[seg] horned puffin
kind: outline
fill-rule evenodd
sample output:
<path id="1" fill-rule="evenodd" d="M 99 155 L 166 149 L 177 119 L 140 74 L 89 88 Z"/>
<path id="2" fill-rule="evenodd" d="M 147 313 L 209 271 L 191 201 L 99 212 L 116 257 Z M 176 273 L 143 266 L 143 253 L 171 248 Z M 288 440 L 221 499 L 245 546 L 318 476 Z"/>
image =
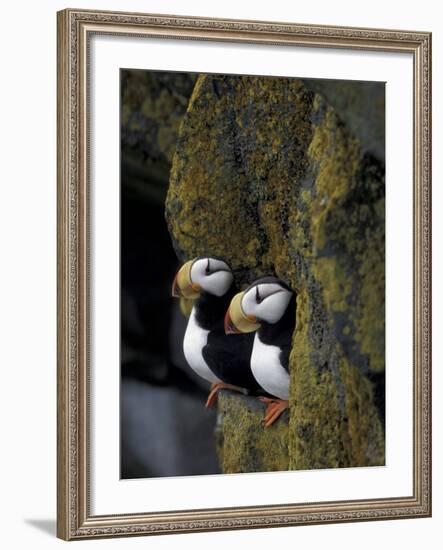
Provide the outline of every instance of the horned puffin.
<path id="1" fill-rule="evenodd" d="M 232 272 L 229 266 L 223 259 L 214 256 L 196 257 L 185 263 L 177 273 L 172 286 L 172 295 L 195 300 L 188 322 L 183 343 L 184 355 L 190 367 L 200 376 L 212 384 L 206 404 L 207 409 L 212 407 L 216 404 L 218 390 L 225 388 L 245 393 L 260 389 L 251 371 L 250 360 L 253 344 L 253 334 L 245 334 L 235 342 L 224 333 L 224 316 L 230 302 L 236 291 Z"/>
<path id="2" fill-rule="evenodd" d="M 236 334 L 256 332 L 251 357 L 251 370 L 259 385 L 269 394 L 274 397 L 260 397 L 261 401 L 267 404 L 264 420 L 264 427 L 272 425 L 289 405 L 289 357 L 295 324 L 296 312 L 295 294 L 283 281 L 274 277 L 266 277 L 257 280 L 244 291 L 235 295 L 225 315 L 225 334 Z"/>

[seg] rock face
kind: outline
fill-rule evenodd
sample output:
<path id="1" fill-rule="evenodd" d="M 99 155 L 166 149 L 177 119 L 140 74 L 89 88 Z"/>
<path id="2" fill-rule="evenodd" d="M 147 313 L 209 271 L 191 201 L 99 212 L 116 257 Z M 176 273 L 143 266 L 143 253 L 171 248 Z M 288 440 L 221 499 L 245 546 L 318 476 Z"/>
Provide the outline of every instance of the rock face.
<path id="1" fill-rule="evenodd" d="M 304 80 L 305 85 L 310 89 L 323 95 L 330 104 L 336 111 L 352 133 L 358 138 L 363 151 L 371 154 L 385 162 L 385 84 L 380 82 L 369 82 L 315 79 Z"/>
<path id="2" fill-rule="evenodd" d="M 289 469 L 288 417 L 286 411 L 278 422 L 271 429 L 263 430 L 263 419 L 265 407 L 257 398 L 237 394 L 223 389 L 218 396 L 219 423 L 216 430 L 219 461 L 221 469 L 224 473 L 282 471 Z"/>
<path id="3" fill-rule="evenodd" d="M 166 205 L 166 216 L 176 252 L 183 261 L 205 253 L 220 255 L 231 264 L 237 282 L 241 287 L 262 276 L 275 275 L 287 282 L 297 294 L 297 316 L 290 361 L 290 411 L 287 437 L 289 469 L 303 469 L 379 465 L 384 464 L 384 369 L 385 365 L 384 308 L 384 228 L 385 210 L 384 165 L 361 145 L 325 98 L 295 79 L 258 77 L 202 75 L 198 78 L 180 129 L 172 167 Z M 233 457 L 241 445 L 260 447 L 265 432 L 255 423 L 256 428 L 240 429 L 235 445 L 223 446 L 223 465 L 227 471 L 251 471 L 252 466 Z M 224 406 L 224 426 L 235 425 L 248 406 L 237 396 L 230 396 L 230 407 Z M 257 471 L 267 469 L 266 459 L 250 459 Z"/>
<path id="4" fill-rule="evenodd" d="M 195 75 L 187 73 L 173 73 L 126 69 L 121 71 L 121 132 L 122 166 L 125 187 L 143 199 L 163 205 L 168 183 L 169 173 L 180 124 L 187 107 L 196 79 Z"/>

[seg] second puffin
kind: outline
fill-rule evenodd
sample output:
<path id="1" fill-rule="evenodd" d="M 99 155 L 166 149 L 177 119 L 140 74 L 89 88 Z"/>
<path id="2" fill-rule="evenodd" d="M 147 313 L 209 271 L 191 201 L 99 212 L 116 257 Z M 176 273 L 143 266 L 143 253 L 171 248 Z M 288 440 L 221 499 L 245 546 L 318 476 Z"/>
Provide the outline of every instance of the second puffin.
<path id="1" fill-rule="evenodd" d="M 266 277 L 257 280 L 244 291 L 234 296 L 225 317 L 225 334 L 240 334 L 256 331 L 251 359 L 251 369 L 254 376 L 262 388 L 273 397 L 261 397 L 260 400 L 266 404 L 267 408 L 264 419 L 264 426 L 268 427 L 275 422 L 282 413 L 289 405 L 289 357 L 296 316 L 295 305 L 295 295 L 284 282 L 274 277 Z"/>

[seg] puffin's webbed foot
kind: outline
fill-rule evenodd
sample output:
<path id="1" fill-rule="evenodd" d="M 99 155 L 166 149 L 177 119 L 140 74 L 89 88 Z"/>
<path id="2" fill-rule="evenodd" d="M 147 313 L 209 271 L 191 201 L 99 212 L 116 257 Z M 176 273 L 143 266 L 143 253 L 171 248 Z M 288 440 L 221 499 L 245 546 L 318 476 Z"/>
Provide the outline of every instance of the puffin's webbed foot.
<path id="1" fill-rule="evenodd" d="M 263 421 L 265 429 L 273 424 L 280 416 L 285 410 L 289 408 L 289 401 L 273 398 L 264 397 L 260 397 L 259 400 L 267 405 L 265 415 Z"/>
<path id="2" fill-rule="evenodd" d="M 211 385 L 210 390 L 205 406 L 207 408 L 213 408 L 217 401 L 217 395 L 219 390 L 224 389 L 228 389 L 242 393 L 244 393 L 244 389 L 240 387 L 233 385 L 221 382 L 217 383 Z"/>

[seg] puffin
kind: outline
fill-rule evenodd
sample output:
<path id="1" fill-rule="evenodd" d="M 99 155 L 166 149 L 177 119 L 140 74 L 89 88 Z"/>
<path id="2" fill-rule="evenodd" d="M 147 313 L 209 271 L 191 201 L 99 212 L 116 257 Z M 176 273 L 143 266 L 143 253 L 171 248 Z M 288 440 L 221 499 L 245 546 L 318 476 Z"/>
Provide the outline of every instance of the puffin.
<path id="1" fill-rule="evenodd" d="M 183 349 L 186 361 L 197 374 L 211 384 L 210 390 L 205 406 L 210 409 L 216 404 L 218 392 L 224 388 L 247 394 L 261 389 L 251 371 L 250 360 L 253 344 L 253 334 L 246 333 L 234 341 L 225 334 L 224 325 L 224 315 L 235 293 L 234 278 L 230 267 L 224 259 L 214 256 L 203 256 L 186 262 L 180 269 L 175 277 L 172 287 L 172 296 L 194 300 L 194 304 L 188 321 L 183 342 Z"/>
<path id="2" fill-rule="evenodd" d="M 270 397 L 264 396 L 258 398 L 267 405 L 263 422 L 265 428 L 271 426 L 289 406 L 289 358 L 296 317 L 296 297 L 294 292 L 281 280 L 275 277 L 265 277 L 257 280 L 245 290 L 234 296 L 226 313 L 224 322 L 226 335 L 239 335 L 255 332 L 251 361 L 251 370 L 258 383 Z"/>

